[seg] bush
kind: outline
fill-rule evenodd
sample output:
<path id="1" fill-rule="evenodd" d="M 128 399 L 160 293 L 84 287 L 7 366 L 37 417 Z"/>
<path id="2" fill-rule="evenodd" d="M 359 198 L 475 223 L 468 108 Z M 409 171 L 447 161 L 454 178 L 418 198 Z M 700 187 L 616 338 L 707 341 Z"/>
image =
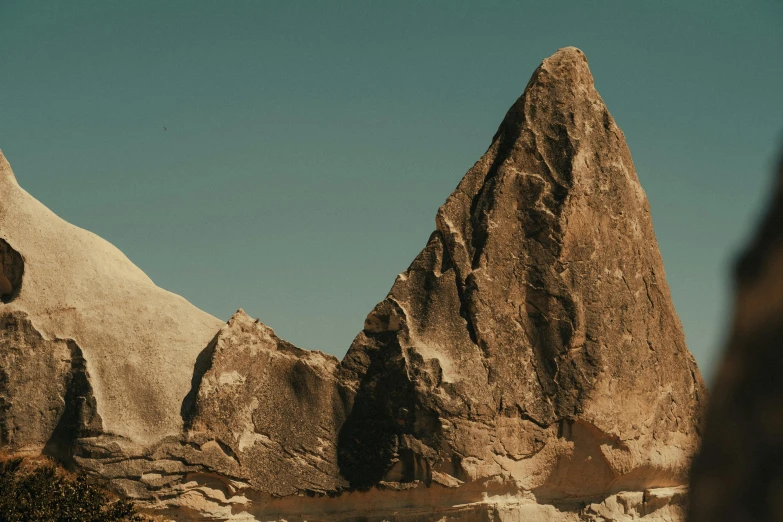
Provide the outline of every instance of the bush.
<path id="1" fill-rule="evenodd" d="M 106 491 L 84 474 L 72 475 L 57 467 L 50 461 L 43 459 L 32 459 L 13 458 L 0 461 L 0 519 L 4 522 L 142 522 L 148 520 L 137 513 L 133 503 L 126 499 L 112 499 Z"/>

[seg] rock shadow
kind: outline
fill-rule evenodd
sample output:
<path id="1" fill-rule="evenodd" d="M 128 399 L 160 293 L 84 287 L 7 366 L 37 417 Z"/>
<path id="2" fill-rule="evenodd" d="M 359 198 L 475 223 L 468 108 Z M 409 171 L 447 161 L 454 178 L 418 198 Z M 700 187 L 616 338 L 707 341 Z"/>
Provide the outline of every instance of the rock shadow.
<path id="1" fill-rule="evenodd" d="M 14 300 L 18 295 L 21 289 L 24 272 L 24 262 L 22 256 L 10 246 L 8 242 L 0 238 L 0 300 L 4 303 L 8 303 Z"/>
<path id="2" fill-rule="evenodd" d="M 43 450 L 43 454 L 53 457 L 65 465 L 71 467 L 75 464 L 73 460 L 74 446 L 78 438 L 97 436 L 103 432 L 102 420 L 97 411 L 97 404 L 90 381 L 86 366 L 86 361 L 81 350 L 74 340 L 68 340 L 67 345 L 70 351 L 70 360 L 71 368 L 66 378 L 66 382 L 63 411 L 52 433 Z"/>
<path id="3" fill-rule="evenodd" d="M 204 374 L 211 369 L 213 362 L 213 357 L 218 339 L 219 332 L 199 354 L 194 365 L 194 370 L 191 382 L 191 389 L 183 400 L 181 407 L 180 413 L 183 420 L 183 427 L 184 431 L 192 430 L 193 421 L 197 413 L 196 403 L 198 394 Z"/>

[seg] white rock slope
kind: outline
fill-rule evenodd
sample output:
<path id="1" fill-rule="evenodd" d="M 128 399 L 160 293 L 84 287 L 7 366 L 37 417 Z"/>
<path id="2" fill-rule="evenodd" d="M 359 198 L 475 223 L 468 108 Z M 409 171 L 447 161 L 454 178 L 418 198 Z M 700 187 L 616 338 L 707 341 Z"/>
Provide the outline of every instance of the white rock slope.
<path id="1" fill-rule="evenodd" d="M 3 244 L 5 272 L 19 272 L 18 254 L 23 261 L 23 274 L 13 291 L 4 293 L 0 311 L 4 316 L 13 313 L 26 317 L 44 340 L 72 339 L 81 350 L 104 431 L 144 444 L 180 432 L 182 421 L 180 414 L 181 403 L 191 386 L 192 369 L 197 357 L 223 323 L 192 305 L 181 297 L 159 288 L 117 248 L 95 235 L 62 220 L 20 187 L 5 157 L 0 152 L 0 238 Z M 37 451 L 45 441 L 14 438 L 14 431 L 23 419 L 6 418 L 5 439 L 17 450 Z"/>

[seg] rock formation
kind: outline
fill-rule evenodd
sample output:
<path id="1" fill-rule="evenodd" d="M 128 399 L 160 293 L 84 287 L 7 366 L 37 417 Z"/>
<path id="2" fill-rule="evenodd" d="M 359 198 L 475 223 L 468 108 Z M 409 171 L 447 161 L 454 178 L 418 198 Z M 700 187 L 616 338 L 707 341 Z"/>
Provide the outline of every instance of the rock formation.
<path id="1" fill-rule="evenodd" d="M 689 520 L 699 522 L 719 520 L 742 521 L 783 521 L 783 381 L 780 376 L 783 371 L 783 225 L 783 161 L 781 161 L 773 200 L 757 234 L 736 266 L 734 317 L 727 349 L 719 369 L 710 402 L 703 444 L 692 470 L 692 499 Z"/>
<path id="2" fill-rule="evenodd" d="M 221 322 L 189 304 L 183 298 L 156 287 L 150 279 L 113 246 L 93 234 L 65 222 L 20 188 L 6 159 L 0 153 L 0 260 L 2 268 L 0 318 L 4 326 L 0 340 L 0 383 L 2 440 L 9 449 L 18 452 L 38 453 L 46 446 L 63 442 L 51 439 L 51 429 L 68 409 L 91 409 L 89 425 L 102 426 L 101 431 L 146 444 L 180 432 L 183 424 L 179 411 L 183 396 L 188 392 L 195 358 L 214 335 Z M 71 381 L 87 381 L 80 386 L 89 395 L 69 405 L 66 390 Z M 71 431 L 70 438 L 82 435 Z"/>
<path id="3" fill-rule="evenodd" d="M 225 445 L 228 454 L 236 456 L 233 474 L 238 476 L 244 470 L 251 478 L 252 486 L 276 496 L 285 496 L 307 491 L 314 493 L 336 492 L 349 485 L 340 475 L 337 460 L 337 436 L 345 418 L 345 407 L 338 383 L 336 370 L 339 362 L 336 358 L 319 352 L 302 350 L 278 338 L 270 328 L 249 318 L 241 309 L 218 334 L 208 351 L 210 356 L 209 365 L 194 390 L 197 394 L 191 411 L 185 414 L 187 431 L 193 440 L 216 440 Z"/>
<path id="4" fill-rule="evenodd" d="M 12 450 L 48 451 L 110 481 L 114 489 L 138 499 L 149 509 L 187 519 L 300 520 L 681 520 L 689 460 L 698 443 L 705 389 L 672 305 L 646 201 L 623 136 L 596 91 L 583 53 L 567 47 L 543 62 L 504 119 L 489 148 L 439 210 L 429 242 L 367 318 L 344 360 L 294 347 L 240 311 L 218 331 L 218 321 L 156 287 L 112 246 L 59 220 L 17 187 L 6 163 L 1 181 L 0 231 L 3 268 L 2 343 L 0 347 L 0 424 L 4 445 Z M 31 379 L 45 379 L 46 385 L 30 386 Z"/>
<path id="5" fill-rule="evenodd" d="M 466 482 L 504 475 L 544 498 L 596 495 L 609 490 L 681 484 L 687 469 L 687 455 L 694 450 L 704 388 L 673 309 L 646 201 L 622 135 L 593 86 L 593 80 L 581 50 L 567 49 L 544 61 L 534 74 L 523 96 L 511 107 L 486 154 L 472 168 L 436 215 L 437 227 L 425 249 L 395 283 L 388 297 L 371 313 L 342 365 L 356 382 L 356 402 L 344 429 L 345 443 L 341 449 L 347 478 L 358 485 L 370 485 L 395 469 L 399 476 L 425 480 L 432 473 Z M 367 438 L 371 426 L 376 427 L 377 438 Z"/>

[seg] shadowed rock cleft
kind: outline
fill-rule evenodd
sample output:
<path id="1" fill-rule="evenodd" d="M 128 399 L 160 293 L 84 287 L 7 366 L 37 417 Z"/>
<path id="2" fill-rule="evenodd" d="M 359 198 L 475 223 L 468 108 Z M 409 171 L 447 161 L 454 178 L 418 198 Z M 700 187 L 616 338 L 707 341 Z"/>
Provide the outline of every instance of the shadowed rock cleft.
<path id="1" fill-rule="evenodd" d="M 78 439 L 85 437 L 93 437 L 101 434 L 103 430 L 102 421 L 97 411 L 97 405 L 93 392 L 86 363 L 81 350 L 74 341 L 68 339 L 66 343 L 70 353 L 70 370 L 66 376 L 65 383 L 64 407 L 58 422 L 44 448 L 42 453 L 56 458 L 62 462 L 74 466 L 73 457 L 74 447 Z"/>
<path id="2" fill-rule="evenodd" d="M 4 303 L 9 303 L 16 297 L 21 289 L 24 270 L 24 262 L 22 256 L 15 250 L 4 239 L 0 239 L 0 300 Z"/>
<path id="3" fill-rule="evenodd" d="M 689 519 L 693 522 L 728 520 L 783 521 L 781 489 L 783 482 L 783 381 L 780 376 L 783 371 L 783 210 L 783 155 L 779 164 L 772 201 L 754 237 L 737 263 L 735 271 L 735 298 L 733 322 L 725 353 L 717 374 L 706 423 L 704 441 L 691 473 L 692 498 Z"/>

